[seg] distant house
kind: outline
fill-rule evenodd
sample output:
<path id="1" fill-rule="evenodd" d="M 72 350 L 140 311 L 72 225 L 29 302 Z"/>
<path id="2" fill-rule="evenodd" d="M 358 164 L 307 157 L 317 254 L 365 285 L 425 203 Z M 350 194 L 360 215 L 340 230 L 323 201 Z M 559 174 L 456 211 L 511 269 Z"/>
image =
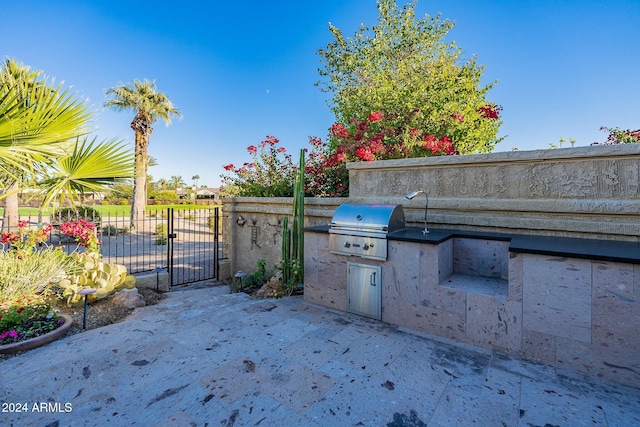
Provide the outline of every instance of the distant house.
<path id="1" fill-rule="evenodd" d="M 44 196 L 44 193 L 42 189 L 30 188 L 20 189 L 18 194 L 19 200 L 19 205 L 23 207 L 40 207 Z M 104 193 L 88 191 L 80 194 L 76 194 L 80 200 L 81 203 L 85 205 L 94 205 L 98 204 L 105 199 Z M 69 203 L 69 199 L 65 198 L 66 203 Z M 2 193 L 1 189 L 0 193 Z"/>
<path id="2" fill-rule="evenodd" d="M 196 191 L 197 198 L 204 198 L 218 200 L 219 198 L 220 192 L 220 188 L 216 187 L 209 187 L 205 188 L 201 188 Z"/>
<path id="3" fill-rule="evenodd" d="M 202 187 L 196 189 L 195 194 L 197 199 L 206 199 L 219 200 L 220 189 L 216 187 Z M 189 199 L 194 192 L 194 190 L 191 189 L 177 188 L 176 193 L 180 199 Z"/>

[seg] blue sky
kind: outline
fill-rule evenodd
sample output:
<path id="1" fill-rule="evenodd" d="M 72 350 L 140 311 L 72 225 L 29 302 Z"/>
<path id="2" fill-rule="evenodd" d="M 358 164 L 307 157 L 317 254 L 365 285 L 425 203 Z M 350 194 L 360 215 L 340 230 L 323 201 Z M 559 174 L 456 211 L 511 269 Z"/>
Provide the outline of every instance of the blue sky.
<path id="1" fill-rule="evenodd" d="M 133 146 L 133 133 L 128 125 L 135 114 L 103 110 L 106 88 L 144 78 L 156 80 L 158 89 L 168 95 L 185 117 L 168 127 L 156 122 L 149 149 L 160 165 L 149 169 L 155 180 L 180 175 L 189 185 L 193 175 L 200 175 L 199 185 L 219 186 L 223 164 L 250 161 L 246 146 L 259 143 L 267 135 L 275 135 L 291 153 L 307 145 L 309 135 L 325 137 L 334 117 L 326 103 L 329 97 L 315 86 L 320 62 L 316 52 L 331 40 L 327 22 L 331 22 L 347 36 L 353 35 L 360 24 L 375 25 L 377 16 L 375 0 L 269 1 L 149 1 L 121 0 L 95 1 L 23 0 L 3 3 L 0 39 L 0 56 L 16 59 L 71 87 L 88 101 L 96 113 L 96 134 L 101 139 L 120 138 Z M 640 0 L 517 0 L 420 0 L 416 8 L 417 16 L 439 13 L 457 23 L 449 35 L 463 50 L 465 57 L 477 55 L 479 64 L 485 64 L 485 82 L 498 81 L 487 98 L 503 106 L 501 135 L 508 137 L 496 147 L 497 151 L 542 149 L 562 138 L 575 138 L 579 147 L 607 138 L 600 126 L 640 128 Z"/>

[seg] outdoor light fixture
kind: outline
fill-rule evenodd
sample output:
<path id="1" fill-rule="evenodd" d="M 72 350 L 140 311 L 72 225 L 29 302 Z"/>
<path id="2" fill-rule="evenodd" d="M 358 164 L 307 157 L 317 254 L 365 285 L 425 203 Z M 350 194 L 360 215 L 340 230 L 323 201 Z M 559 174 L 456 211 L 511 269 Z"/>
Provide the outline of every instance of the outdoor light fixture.
<path id="1" fill-rule="evenodd" d="M 423 234 L 425 234 L 429 233 L 428 229 L 427 228 L 427 220 L 428 200 L 428 196 L 426 192 L 422 190 L 418 190 L 420 191 L 415 191 L 407 194 L 405 197 L 410 200 L 414 198 L 418 195 L 420 194 L 424 194 L 426 198 L 425 210 L 424 221 L 424 227 Z"/>
<path id="2" fill-rule="evenodd" d="M 87 319 L 88 301 L 88 296 L 96 293 L 96 289 L 89 287 L 85 286 L 85 287 L 78 291 L 77 294 L 79 295 L 83 295 L 84 297 L 84 303 L 83 324 L 83 330 L 87 329 L 86 328 Z"/>
<path id="3" fill-rule="evenodd" d="M 243 279 L 246 274 L 242 271 L 238 271 L 235 275 L 236 286 L 235 292 L 243 292 Z"/>

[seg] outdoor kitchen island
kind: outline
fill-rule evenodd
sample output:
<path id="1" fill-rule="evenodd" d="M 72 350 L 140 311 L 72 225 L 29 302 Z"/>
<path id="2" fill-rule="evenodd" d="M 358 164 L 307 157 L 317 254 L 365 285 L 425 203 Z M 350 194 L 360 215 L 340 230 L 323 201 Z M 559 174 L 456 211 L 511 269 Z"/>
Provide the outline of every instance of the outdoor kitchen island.
<path id="1" fill-rule="evenodd" d="M 640 384 L 640 336 L 636 332 L 640 317 L 640 244 L 636 242 L 607 241 L 434 229 L 425 234 L 422 228 L 409 227 L 386 234 L 387 259 L 371 259 L 330 251 L 330 225 L 305 228 L 305 265 L 304 298 L 308 302 L 381 320 L 408 330 L 481 346 L 559 367 L 586 373 L 636 387 Z M 351 269 L 365 272 L 364 279 L 354 286 L 349 279 Z M 368 288 L 378 288 L 377 294 Z"/>

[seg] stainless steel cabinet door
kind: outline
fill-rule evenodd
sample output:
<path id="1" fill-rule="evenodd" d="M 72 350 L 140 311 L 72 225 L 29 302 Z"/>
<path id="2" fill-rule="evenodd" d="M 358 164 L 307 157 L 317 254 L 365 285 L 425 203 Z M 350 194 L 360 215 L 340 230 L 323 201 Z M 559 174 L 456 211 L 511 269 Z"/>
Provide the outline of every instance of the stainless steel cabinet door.
<path id="1" fill-rule="evenodd" d="M 349 312 L 381 320 L 381 267 L 354 263 L 347 263 L 348 277 L 347 287 L 349 299 Z"/>

